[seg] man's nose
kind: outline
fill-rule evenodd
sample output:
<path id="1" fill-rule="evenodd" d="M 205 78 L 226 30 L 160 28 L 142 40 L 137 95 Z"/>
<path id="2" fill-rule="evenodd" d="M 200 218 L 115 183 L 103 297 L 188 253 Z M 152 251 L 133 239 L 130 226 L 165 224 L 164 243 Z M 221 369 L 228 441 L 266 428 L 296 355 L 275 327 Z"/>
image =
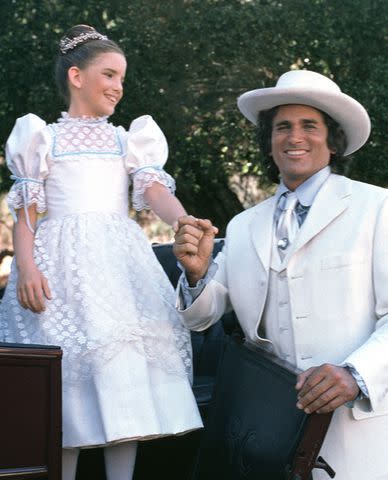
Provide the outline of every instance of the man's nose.
<path id="1" fill-rule="evenodd" d="M 296 126 L 292 128 L 291 128 L 289 132 L 289 141 L 292 143 L 299 143 L 303 141 L 304 137 L 304 132 L 302 128 Z"/>

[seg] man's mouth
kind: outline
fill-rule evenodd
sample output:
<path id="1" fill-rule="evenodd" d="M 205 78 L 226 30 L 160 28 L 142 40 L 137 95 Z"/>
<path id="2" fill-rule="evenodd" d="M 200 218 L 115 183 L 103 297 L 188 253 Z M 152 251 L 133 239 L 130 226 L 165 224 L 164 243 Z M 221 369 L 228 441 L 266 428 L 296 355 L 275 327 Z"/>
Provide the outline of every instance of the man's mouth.
<path id="1" fill-rule="evenodd" d="M 307 153 L 307 150 L 303 149 L 294 149 L 292 150 L 286 150 L 285 153 L 289 156 L 299 156 L 303 155 Z"/>

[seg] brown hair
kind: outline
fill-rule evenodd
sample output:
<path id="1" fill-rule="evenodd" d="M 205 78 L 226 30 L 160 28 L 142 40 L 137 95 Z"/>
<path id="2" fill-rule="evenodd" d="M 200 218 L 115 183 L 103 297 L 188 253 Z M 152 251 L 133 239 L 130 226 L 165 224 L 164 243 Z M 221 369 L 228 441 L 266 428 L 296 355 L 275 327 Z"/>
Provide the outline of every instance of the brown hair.
<path id="1" fill-rule="evenodd" d="M 99 54 L 110 52 L 115 52 L 124 56 L 123 50 L 113 41 L 98 33 L 93 27 L 86 25 L 76 25 L 70 29 L 60 40 L 60 50 L 57 57 L 55 71 L 55 79 L 60 94 L 65 100 L 68 105 L 70 102 L 70 93 L 68 85 L 68 71 L 72 66 L 76 66 L 81 69 L 86 68 Z M 78 37 L 82 41 L 78 42 L 73 42 L 74 46 L 64 52 L 63 45 L 68 44 Z M 92 34 L 96 34 L 94 38 Z"/>
<path id="2" fill-rule="evenodd" d="M 271 140 L 272 136 L 273 120 L 279 109 L 279 105 L 270 109 L 259 112 L 257 126 L 257 133 L 260 152 L 259 160 L 263 171 L 264 177 L 271 182 L 279 183 L 279 170 L 273 159 L 271 154 L 272 148 Z M 329 164 L 336 173 L 343 173 L 347 164 L 347 158 L 343 155 L 347 147 L 347 141 L 345 133 L 340 125 L 326 113 L 316 108 L 322 115 L 325 123 L 328 129 L 327 145 L 332 151 Z"/>

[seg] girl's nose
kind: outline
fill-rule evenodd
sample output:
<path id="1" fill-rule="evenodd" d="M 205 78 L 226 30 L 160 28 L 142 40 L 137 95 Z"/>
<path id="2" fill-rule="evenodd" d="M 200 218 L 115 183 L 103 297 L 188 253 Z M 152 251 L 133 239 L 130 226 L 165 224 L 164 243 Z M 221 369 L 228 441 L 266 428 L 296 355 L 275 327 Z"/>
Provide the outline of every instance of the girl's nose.
<path id="1" fill-rule="evenodd" d="M 121 81 L 122 80 L 117 80 L 115 83 L 114 87 L 116 91 L 121 92 L 123 91 L 123 85 Z"/>

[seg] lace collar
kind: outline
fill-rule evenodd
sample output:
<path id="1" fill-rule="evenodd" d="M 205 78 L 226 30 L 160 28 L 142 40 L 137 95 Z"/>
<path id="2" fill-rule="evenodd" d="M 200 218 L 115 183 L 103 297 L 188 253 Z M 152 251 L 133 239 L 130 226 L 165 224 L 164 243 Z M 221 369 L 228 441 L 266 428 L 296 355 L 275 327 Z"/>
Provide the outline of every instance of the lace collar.
<path id="1" fill-rule="evenodd" d="M 97 124 L 106 123 L 108 118 L 108 116 L 93 117 L 89 116 L 76 117 L 72 117 L 67 113 L 69 112 L 61 112 L 61 116 L 58 120 L 59 123 L 63 123 L 84 124 Z"/>

